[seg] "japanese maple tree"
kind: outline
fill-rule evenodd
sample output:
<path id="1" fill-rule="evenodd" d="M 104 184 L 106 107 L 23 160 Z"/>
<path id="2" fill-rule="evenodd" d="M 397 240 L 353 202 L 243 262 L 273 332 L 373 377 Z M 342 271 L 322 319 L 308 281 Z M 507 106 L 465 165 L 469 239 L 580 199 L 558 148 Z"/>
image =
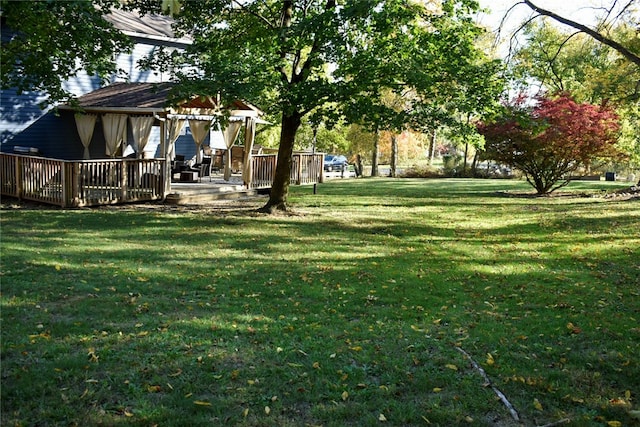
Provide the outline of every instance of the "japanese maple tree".
<path id="1" fill-rule="evenodd" d="M 538 194 L 547 194 L 570 183 L 569 175 L 582 167 L 588 167 L 594 159 L 620 155 L 615 146 L 619 128 L 618 117 L 612 109 L 605 105 L 599 106 L 587 103 L 578 103 L 567 93 L 554 97 L 546 96 L 538 97 L 533 105 L 528 105 L 521 99 L 505 108 L 505 112 L 492 123 L 479 123 L 478 130 L 485 138 L 485 147 L 484 158 L 498 162 L 518 169 L 524 173 L 527 180 L 536 190 Z"/>

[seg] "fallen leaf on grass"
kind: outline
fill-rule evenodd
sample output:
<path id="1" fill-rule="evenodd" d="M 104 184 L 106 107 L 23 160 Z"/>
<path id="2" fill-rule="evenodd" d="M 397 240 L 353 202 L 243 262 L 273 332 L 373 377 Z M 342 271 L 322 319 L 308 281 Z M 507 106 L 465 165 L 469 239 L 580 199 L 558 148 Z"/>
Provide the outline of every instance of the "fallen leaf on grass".
<path id="1" fill-rule="evenodd" d="M 487 357 L 486 361 L 487 365 L 494 365 L 495 361 L 493 357 L 490 353 L 487 353 Z"/>
<path id="2" fill-rule="evenodd" d="M 458 369 L 458 367 L 456 365 L 452 364 L 446 364 L 445 367 L 452 370 L 457 371 Z"/>
<path id="3" fill-rule="evenodd" d="M 387 421 L 387 419 L 384 415 L 384 414 L 381 413 L 381 415 L 380 413 L 378 418 L 380 420 L 378 421 L 385 422 Z"/>
<path id="4" fill-rule="evenodd" d="M 201 401 L 198 400 L 194 401 L 195 406 L 196 405 L 203 406 L 212 406 L 212 404 L 211 403 L 206 401 Z"/>
<path id="5" fill-rule="evenodd" d="M 535 408 L 535 409 L 539 411 L 543 411 L 543 408 L 541 404 L 537 398 L 535 399 L 534 400 L 533 404 Z"/>
<path id="6" fill-rule="evenodd" d="M 608 421 L 607 424 L 610 427 L 622 427 L 622 423 L 619 421 Z"/>
<path id="7" fill-rule="evenodd" d="M 614 398 L 609 401 L 611 405 L 616 406 L 626 406 L 627 404 L 627 403 L 624 399 L 618 398 Z"/>
<path id="8" fill-rule="evenodd" d="M 269 406 L 265 406 L 264 411 L 266 415 L 269 415 L 271 411 L 271 410 Z"/>
<path id="9" fill-rule="evenodd" d="M 350 394 L 346 391 L 343 391 L 342 395 L 341 396 L 342 400 L 345 401 L 348 399 L 349 395 Z"/>
<path id="10" fill-rule="evenodd" d="M 147 388 L 148 392 L 153 393 L 157 393 L 161 391 L 161 386 L 157 385 L 149 385 Z"/>
<path id="11" fill-rule="evenodd" d="M 570 333 L 573 334 L 578 334 L 582 332 L 582 330 L 571 322 L 569 322 L 566 326 Z"/>
<path id="12" fill-rule="evenodd" d="M 179 368 L 175 373 L 167 375 L 170 377 L 176 377 L 182 374 L 182 369 Z"/>
<path id="13" fill-rule="evenodd" d="M 96 349 L 90 348 L 88 351 L 88 355 L 89 362 L 92 362 L 97 363 L 99 358 L 100 357 L 96 355 L 95 350 Z"/>

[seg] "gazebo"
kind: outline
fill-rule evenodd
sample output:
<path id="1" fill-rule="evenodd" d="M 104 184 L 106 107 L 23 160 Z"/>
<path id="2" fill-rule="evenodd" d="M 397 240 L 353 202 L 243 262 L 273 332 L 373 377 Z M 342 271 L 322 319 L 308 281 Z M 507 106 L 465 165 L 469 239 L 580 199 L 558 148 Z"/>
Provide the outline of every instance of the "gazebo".
<path id="1" fill-rule="evenodd" d="M 79 137 L 84 147 L 84 158 L 89 160 L 89 148 L 92 143 L 103 143 L 106 157 L 123 156 L 127 144 L 131 146 L 136 158 L 147 158 L 149 151 L 144 149 L 148 147 L 152 127 L 159 126 L 160 130 L 159 147 L 160 157 L 171 161 L 175 156 L 175 142 L 184 127 L 188 124 L 195 144 L 196 163 L 201 161 L 203 143 L 209 134 L 223 147 L 216 144 L 216 148 L 230 150 L 244 124 L 244 157 L 242 173 L 243 181 L 247 187 L 251 186 L 252 176 L 252 149 L 254 144 L 256 125 L 265 122 L 259 117 L 263 114 L 258 108 L 246 102 L 237 100 L 226 106 L 221 106 L 219 101 L 210 97 L 197 97 L 170 105 L 168 101 L 170 92 L 173 87 L 173 83 L 116 83 L 94 91 L 80 97 L 77 106 L 60 106 L 61 110 L 82 110 L 74 114 Z M 224 169 L 224 176 L 227 181 L 231 174 L 231 156 L 227 154 Z M 95 123 L 101 121 L 103 139 L 94 138 Z M 166 189 L 170 189 L 170 179 L 166 179 Z M 220 126 L 224 115 L 224 129 Z M 127 134 L 132 138 L 127 141 Z M 170 177 L 169 170 L 165 176 Z M 130 133 L 126 128 L 130 125 Z"/>
<path id="2" fill-rule="evenodd" d="M 46 157 L 37 154 L 0 153 L 0 194 L 68 207 L 91 206 L 139 201 L 164 200 L 171 192 L 171 161 L 175 155 L 175 143 L 183 128 L 189 125 L 195 148 L 195 161 L 199 162 L 202 155 L 201 147 L 209 134 L 218 149 L 227 150 L 223 180 L 228 181 L 231 176 L 231 148 L 244 127 L 244 149 L 242 167 L 242 179 L 246 190 L 268 189 L 272 185 L 277 159 L 277 154 L 253 154 L 256 125 L 265 121 L 261 119 L 262 112 L 251 104 L 239 100 L 223 106 L 213 97 L 196 97 L 172 104 L 168 102 L 173 83 L 117 83 L 94 91 L 80 97 L 77 105 L 59 105 L 60 115 L 66 117 L 59 123 L 67 128 L 75 121 L 78 139 L 72 133 L 64 148 L 60 147 L 58 158 Z M 292 184 L 310 184 L 322 181 L 322 154 L 302 152 L 293 154 L 290 180 Z"/>

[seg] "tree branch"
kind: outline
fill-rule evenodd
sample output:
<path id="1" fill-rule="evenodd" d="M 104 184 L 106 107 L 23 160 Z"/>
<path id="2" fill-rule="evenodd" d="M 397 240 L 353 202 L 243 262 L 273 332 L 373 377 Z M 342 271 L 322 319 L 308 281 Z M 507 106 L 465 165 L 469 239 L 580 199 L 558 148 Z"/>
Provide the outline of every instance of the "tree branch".
<path id="1" fill-rule="evenodd" d="M 541 8 L 532 3 L 531 0 L 523 0 L 523 2 L 533 10 L 542 15 L 547 16 L 561 23 L 572 27 L 587 34 L 598 41 L 612 48 L 629 60 L 639 66 L 640 66 L 640 56 L 632 52 L 624 46 L 617 42 L 584 25 L 558 15 L 550 11 Z"/>
<path id="2" fill-rule="evenodd" d="M 485 382 L 494 392 L 500 399 L 509 411 L 512 417 L 516 422 L 520 421 L 519 415 L 513 406 L 502 392 L 493 385 L 490 379 L 484 370 L 465 350 L 460 347 L 456 346 L 455 348 L 467 358 L 471 363 L 474 368 L 478 371 L 485 381 Z"/>
<path id="3" fill-rule="evenodd" d="M 243 10 L 256 17 L 268 25 L 269 28 L 275 28 L 275 25 L 265 17 L 258 13 L 249 9 L 246 5 L 238 0 L 232 0 L 232 2 L 236 4 L 238 6 Z"/>
<path id="4" fill-rule="evenodd" d="M 320 46 L 318 38 L 318 34 L 316 33 L 311 49 L 305 61 L 301 68 L 299 73 L 295 73 L 296 68 L 294 66 L 294 79 L 297 81 L 301 81 L 305 79 L 305 75 L 309 72 L 312 66 L 314 58 L 315 57 Z M 336 7 L 336 0 L 327 0 L 325 10 L 328 11 Z"/>

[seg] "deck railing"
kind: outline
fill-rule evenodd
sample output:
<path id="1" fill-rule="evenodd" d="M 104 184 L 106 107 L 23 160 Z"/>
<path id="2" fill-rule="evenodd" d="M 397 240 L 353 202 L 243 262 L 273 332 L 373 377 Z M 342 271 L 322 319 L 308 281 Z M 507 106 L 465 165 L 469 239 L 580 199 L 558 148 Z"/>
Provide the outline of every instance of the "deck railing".
<path id="1" fill-rule="evenodd" d="M 0 184 L 2 194 L 28 200 L 32 200 L 67 207 L 91 206 L 139 201 L 158 200 L 164 198 L 164 177 L 165 163 L 164 159 L 112 159 L 69 161 L 4 153 L 0 153 Z"/>
<path id="2" fill-rule="evenodd" d="M 1 194 L 14 197 L 67 207 L 93 206 L 141 201 L 162 200 L 166 195 L 166 181 L 165 176 L 166 164 L 164 159 L 109 159 L 72 161 L 5 153 L 0 153 L 0 180 Z M 292 159 L 291 184 L 298 185 L 322 182 L 323 154 L 294 153 Z M 271 187 L 275 175 L 277 155 L 254 155 L 252 180 L 249 189 L 263 189 Z"/>
<path id="3" fill-rule="evenodd" d="M 324 155 L 322 153 L 318 154 L 308 153 L 294 153 L 292 158 L 291 181 L 292 184 L 302 185 L 323 182 L 323 159 Z"/>
<path id="4" fill-rule="evenodd" d="M 322 162 L 323 158 L 323 154 L 300 153 L 293 153 L 290 179 L 290 183 L 294 185 L 301 185 L 322 182 L 323 178 L 323 167 Z M 273 154 L 266 154 L 262 155 L 252 155 L 253 167 L 253 174 L 250 188 L 255 189 L 270 188 L 274 179 L 277 160 L 277 155 Z"/>

